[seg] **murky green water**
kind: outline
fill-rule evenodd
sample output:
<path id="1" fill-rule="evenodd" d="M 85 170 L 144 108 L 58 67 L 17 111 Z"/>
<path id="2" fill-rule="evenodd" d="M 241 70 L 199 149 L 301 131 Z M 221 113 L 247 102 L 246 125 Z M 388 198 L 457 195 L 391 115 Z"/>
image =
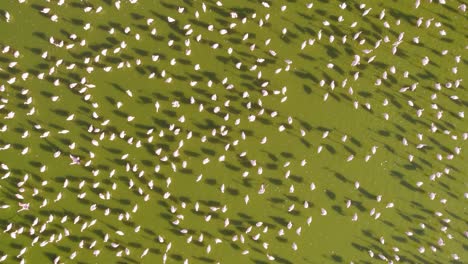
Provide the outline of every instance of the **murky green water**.
<path id="1" fill-rule="evenodd" d="M 467 258 L 466 172 L 468 168 L 464 152 L 468 125 L 463 117 L 466 106 L 466 58 L 467 20 L 458 0 L 442 4 L 423 1 L 416 10 L 414 1 L 350 1 L 344 9 L 336 1 L 314 1 L 310 9 L 305 1 L 227 1 L 221 2 L 203 1 L 122 1 L 119 11 L 111 1 L 30 1 L 2 1 L 0 72 L 2 108 L 0 112 L 0 159 L 2 170 L 0 205 L 10 205 L 0 209 L 0 252 L 6 262 L 47 263 L 163 263 L 247 263 L 376 263 L 382 260 L 409 263 L 461 263 Z M 70 154 L 81 157 L 81 165 L 70 165 Z M 29 210 L 19 211 L 19 203 L 29 203 Z M 360 65 L 351 66 L 356 54 L 360 56 Z"/>

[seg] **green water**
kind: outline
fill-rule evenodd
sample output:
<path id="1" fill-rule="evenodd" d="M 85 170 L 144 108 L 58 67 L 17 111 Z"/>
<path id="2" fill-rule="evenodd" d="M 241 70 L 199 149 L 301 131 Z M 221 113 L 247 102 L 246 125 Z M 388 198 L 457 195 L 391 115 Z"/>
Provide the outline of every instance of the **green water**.
<path id="1" fill-rule="evenodd" d="M 270 262 L 268 255 L 280 263 L 375 263 L 381 261 L 379 255 L 395 262 L 395 254 L 405 263 L 462 263 L 466 258 L 466 172 L 468 167 L 464 150 L 468 125 L 458 112 L 466 111 L 466 87 L 463 82 L 456 89 L 454 81 L 463 79 L 467 70 L 466 49 L 467 15 L 458 9 L 460 1 L 449 1 L 444 5 L 424 1 L 416 10 L 413 1 L 376 1 L 348 2 L 344 11 L 336 1 L 315 1 L 309 10 L 305 1 L 269 1 L 270 8 L 264 7 L 261 1 L 223 1 L 221 7 L 214 1 L 205 1 L 206 13 L 200 1 L 139 1 L 136 5 L 122 0 L 120 11 L 109 1 L 74 1 L 59 6 L 56 1 L 1 2 L 1 48 L 11 47 L 9 51 L 1 54 L 0 77 L 5 89 L 0 96 L 8 101 L 0 111 L 0 126 L 8 126 L 0 137 L 0 147 L 10 144 L 10 148 L 0 151 L 0 162 L 10 168 L 2 171 L 0 204 L 11 206 L 0 210 L 0 225 L 3 231 L 13 222 L 12 230 L 0 233 L 0 255 L 8 255 L 6 262 L 48 263 L 60 256 L 60 263 L 162 263 L 164 254 L 171 263 L 262 263 Z M 18 212 L 18 185 L 27 173 L 29 179 L 24 183 L 23 202 L 30 202 L 30 210 Z M 80 93 L 82 77 L 96 86 Z M 69 154 L 81 157 L 81 165 L 70 165 Z M 403 31 L 404 36 L 394 56 L 391 49 Z M 360 66 L 350 66 L 355 54 L 361 55 Z M 63 237 L 60 241 L 41 246 L 42 241 L 56 240 L 60 233 Z M 57 43 L 64 40 L 63 48 L 49 43 L 51 35 Z M 21 228 L 25 230 L 14 239 L 10 234 Z M 313 39 L 314 43 L 301 50 L 302 43 Z M 96 224 L 81 231 L 84 224 L 94 220 Z M 131 67 L 117 68 L 120 62 L 129 62 Z M 30 234 L 30 227 L 36 218 L 35 234 Z M 126 170 L 127 164 L 138 167 L 135 172 Z M 416 83 L 416 90 L 399 91 Z M 432 182 L 430 176 L 439 172 L 441 176 Z M 422 62 L 425 55 L 431 59 L 425 67 Z M 16 113 L 14 119 L 4 119 L 12 111 Z M 22 257 L 15 258 L 25 246 L 27 250 Z M 420 17 L 425 18 L 419 28 L 415 25 Z M 114 54 L 124 40 L 127 46 Z M 39 233 L 51 215 L 54 219 Z M 8 24 L 4 16 L 7 10 L 11 17 Z M 257 115 L 254 123 L 248 120 L 249 115 Z M 229 133 L 220 136 L 222 125 Z M 431 123 L 438 127 L 438 131 L 431 132 Z M 25 71 L 30 75 L 25 81 L 21 77 Z M 437 82 L 442 84 L 442 90 L 434 89 Z M 111 199 L 100 199 L 108 191 Z M 172 106 L 174 101 L 181 103 L 179 109 Z M 100 131 L 87 132 L 91 125 Z M 186 36 L 188 23 L 193 33 Z M 420 44 L 413 43 L 413 38 L 419 36 Z M 262 184 L 266 193 L 257 194 Z M 227 29 L 229 34 L 221 35 L 220 29 Z M 287 87 L 285 94 L 273 94 Z M 40 12 L 45 8 L 50 8 L 48 15 Z M 59 22 L 49 20 L 55 13 Z M 440 237 L 446 243 L 442 246 L 437 243 Z M 426 29 L 426 21 L 432 18 L 431 25 Z M 152 55 L 159 55 L 158 61 L 152 61 Z M 169 24 L 168 15 L 177 21 Z M 417 116 L 418 109 L 423 109 L 421 118 Z M 63 199 L 54 202 L 60 192 Z M 139 258 L 146 248 L 149 254 Z M 386 17 L 378 19 L 384 9 Z M 82 28 L 90 22 L 90 30 Z M 31 96 L 32 104 L 24 104 Z M 28 146 L 27 155 L 20 154 Z M 76 196 L 86 192 L 82 200 Z M 36 113 L 28 115 L 33 106 Z M 322 207 L 328 215 L 321 216 Z M 40 138 L 48 130 L 48 137 Z"/>

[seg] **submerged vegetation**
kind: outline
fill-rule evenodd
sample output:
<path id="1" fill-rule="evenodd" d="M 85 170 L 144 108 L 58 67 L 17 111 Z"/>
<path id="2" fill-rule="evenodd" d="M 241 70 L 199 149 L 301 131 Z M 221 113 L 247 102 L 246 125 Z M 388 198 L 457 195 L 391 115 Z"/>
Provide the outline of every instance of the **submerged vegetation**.
<path id="1" fill-rule="evenodd" d="M 369 1 L 282 0 L 278 1 L 148 0 L 92 1 L 70 0 L 49 1 L 15 0 L 0 2 L 0 225 L 0 262 L 11 263 L 373 263 L 466 263 L 468 229 L 466 205 L 468 164 L 465 152 L 468 126 L 463 114 L 468 104 L 466 85 L 468 36 L 466 4 L 459 0 Z"/>

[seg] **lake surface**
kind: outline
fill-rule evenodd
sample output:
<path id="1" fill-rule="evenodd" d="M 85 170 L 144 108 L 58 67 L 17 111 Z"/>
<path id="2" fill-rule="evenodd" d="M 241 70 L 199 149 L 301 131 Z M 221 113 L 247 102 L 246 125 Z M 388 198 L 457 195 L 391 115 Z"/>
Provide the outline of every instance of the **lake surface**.
<path id="1" fill-rule="evenodd" d="M 468 105 L 466 88 L 468 23 L 462 1 L 422 1 L 416 9 L 416 1 L 346 1 L 346 6 L 337 1 L 119 1 L 11 1 L 0 2 L 0 88 L 0 229 L 0 259 L 8 263 L 214 263 L 374 263 L 380 262 L 427 263 L 463 263 L 467 258 L 467 180 L 468 162 L 465 153 L 468 125 L 463 115 Z M 70 156 L 80 159 L 74 165 Z"/>

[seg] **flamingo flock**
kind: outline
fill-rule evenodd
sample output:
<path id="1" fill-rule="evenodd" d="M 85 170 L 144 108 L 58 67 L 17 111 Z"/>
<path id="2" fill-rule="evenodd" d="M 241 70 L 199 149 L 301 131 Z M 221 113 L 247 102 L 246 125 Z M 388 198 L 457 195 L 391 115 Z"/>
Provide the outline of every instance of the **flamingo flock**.
<path id="1" fill-rule="evenodd" d="M 464 78 L 467 68 L 467 47 L 463 24 L 466 19 L 466 3 L 442 0 L 337 2 L 317 1 L 105 1 L 93 3 L 74 0 L 46 1 L 17 1 L 0 4 L 3 37 L 0 43 L 0 171 L 0 262 L 39 263 L 143 263 L 307 263 L 360 262 L 464 263 L 466 238 L 466 164 L 463 151 L 468 134 L 464 113 L 467 106 Z"/>

